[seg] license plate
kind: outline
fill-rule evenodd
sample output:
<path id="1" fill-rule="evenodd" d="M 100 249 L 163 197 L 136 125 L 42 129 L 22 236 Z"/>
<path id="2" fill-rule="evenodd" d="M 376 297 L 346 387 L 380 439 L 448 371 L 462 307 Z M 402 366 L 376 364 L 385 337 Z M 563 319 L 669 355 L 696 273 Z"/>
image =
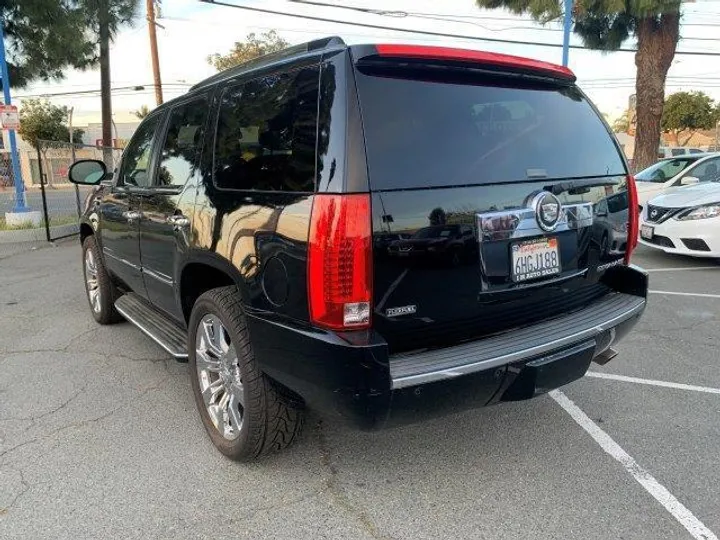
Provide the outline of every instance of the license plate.
<path id="1" fill-rule="evenodd" d="M 641 230 L 641 237 L 649 240 L 653 238 L 654 233 L 654 229 L 652 226 L 646 225 L 642 225 Z"/>
<path id="2" fill-rule="evenodd" d="M 513 244 L 511 248 L 511 276 L 514 283 L 552 275 L 560 273 L 561 269 L 557 238 L 543 238 Z"/>

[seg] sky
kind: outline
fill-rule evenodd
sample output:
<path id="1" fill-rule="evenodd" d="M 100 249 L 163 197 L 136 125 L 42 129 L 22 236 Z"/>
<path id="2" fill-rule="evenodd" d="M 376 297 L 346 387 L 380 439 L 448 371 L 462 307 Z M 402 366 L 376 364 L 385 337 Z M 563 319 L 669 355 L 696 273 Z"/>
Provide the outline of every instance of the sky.
<path id="1" fill-rule="evenodd" d="M 339 35 L 348 43 L 399 42 L 453 46 L 511 54 L 561 63 L 561 49 L 521 44 L 510 44 L 429 36 L 418 33 L 405 33 L 258 13 L 191 0 L 164 0 L 157 30 L 162 79 L 165 99 L 182 95 L 193 84 L 216 72 L 206 59 L 209 54 L 227 52 L 250 32 L 260 33 L 274 29 L 289 42 L 295 44 L 330 35 Z M 481 10 L 470 0 L 326 0 L 318 1 L 398 12 L 393 15 L 372 15 L 331 7 L 311 6 L 283 0 L 224 0 L 230 3 L 354 22 L 488 38 L 562 44 L 561 27 L 557 22 L 542 26 L 524 17 L 516 17 L 503 10 Z M 694 56 L 677 54 L 670 70 L 666 94 L 681 90 L 701 90 L 720 101 L 720 0 L 699 0 L 684 4 L 679 51 L 717 52 L 719 56 Z M 122 28 L 111 48 L 111 68 L 114 118 L 117 123 L 136 120 L 131 112 L 143 105 L 155 105 L 147 23 L 144 13 L 138 13 L 134 26 Z M 622 114 L 634 89 L 635 68 L 633 52 L 604 53 L 570 49 L 569 66 L 577 75 L 579 84 L 603 112 L 613 118 Z M 14 91 L 14 99 L 22 105 L 22 96 L 99 90 L 99 70 L 68 70 L 63 81 L 42 82 Z M 82 95 L 48 97 L 53 104 L 74 107 L 74 125 L 100 121 L 100 101 L 98 93 Z M 572 36 L 571 44 L 581 45 L 579 38 Z M 632 49 L 635 45 L 632 38 L 624 46 Z"/>

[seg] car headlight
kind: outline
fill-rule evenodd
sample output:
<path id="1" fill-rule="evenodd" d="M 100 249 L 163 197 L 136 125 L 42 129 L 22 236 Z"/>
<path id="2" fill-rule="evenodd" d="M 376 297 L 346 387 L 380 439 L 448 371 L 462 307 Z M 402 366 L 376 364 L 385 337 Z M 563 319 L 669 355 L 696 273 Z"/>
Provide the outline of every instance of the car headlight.
<path id="1" fill-rule="evenodd" d="M 675 218 L 678 220 L 695 220 L 712 218 L 720 216 L 720 203 L 712 203 L 714 204 L 703 205 L 681 213 Z"/>

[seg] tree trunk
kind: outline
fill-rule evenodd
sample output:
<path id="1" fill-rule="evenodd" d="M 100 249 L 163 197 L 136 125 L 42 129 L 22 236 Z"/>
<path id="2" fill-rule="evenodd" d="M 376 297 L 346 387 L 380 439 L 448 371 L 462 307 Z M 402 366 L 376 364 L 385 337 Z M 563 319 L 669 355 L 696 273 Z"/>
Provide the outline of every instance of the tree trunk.
<path id="1" fill-rule="evenodd" d="M 664 90 L 667 73 L 673 60 L 679 35 L 679 13 L 665 13 L 658 17 L 638 18 L 636 32 L 638 40 L 638 49 L 635 58 L 637 68 L 636 81 L 636 103 L 637 127 L 634 156 L 634 167 L 636 171 L 644 169 L 657 161 L 661 129 L 661 120 L 664 103 Z"/>
<path id="2" fill-rule="evenodd" d="M 681 146 L 686 146 L 690 141 L 697 131 L 698 130 L 691 130 L 688 136 L 684 141 L 684 142 L 679 145 Z M 678 140 L 679 142 L 679 137 Z"/>
<path id="3" fill-rule="evenodd" d="M 98 2 L 99 40 L 99 58 L 101 82 L 101 106 L 102 128 L 103 152 L 103 159 L 109 171 L 114 169 L 112 149 L 112 116 L 111 93 L 111 78 L 110 69 L 109 46 L 110 37 L 109 26 L 108 0 L 101 0 Z"/>

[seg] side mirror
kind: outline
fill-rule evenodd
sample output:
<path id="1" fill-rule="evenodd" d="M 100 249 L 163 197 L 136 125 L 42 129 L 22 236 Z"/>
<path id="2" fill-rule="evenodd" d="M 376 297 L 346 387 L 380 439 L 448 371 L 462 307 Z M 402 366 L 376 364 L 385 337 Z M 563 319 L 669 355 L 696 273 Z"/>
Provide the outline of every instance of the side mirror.
<path id="1" fill-rule="evenodd" d="M 70 182 L 81 185 L 96 185 L 105 177 L 107 170 L 104 162 L 97 160 L 81 160 L 76 162 L 70 167 L 68 175 Z"/>
<path id="2" fill-rule="evenodd" d="M 697 184 L 700 182 L 699 178 L 691 176 L 686 176 L 681 179 L 680 184 L 684 186 L 685 185 L 692 185 Z"/>
<path id="3" fill-rule="evenodd" d="M 608 216 L 608 212 L 605 210 L 601 210 L 596 213 L 597 218 L 598 217 L 606 217 Z"/>

